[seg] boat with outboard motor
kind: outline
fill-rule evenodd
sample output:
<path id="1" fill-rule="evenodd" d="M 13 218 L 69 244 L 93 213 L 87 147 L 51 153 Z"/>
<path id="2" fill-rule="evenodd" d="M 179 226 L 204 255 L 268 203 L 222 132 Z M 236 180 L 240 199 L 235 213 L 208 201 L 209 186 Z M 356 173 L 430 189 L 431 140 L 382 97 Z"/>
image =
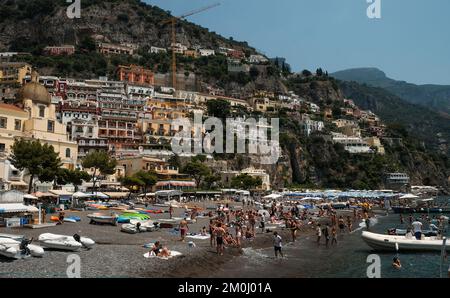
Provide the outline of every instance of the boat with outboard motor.
<path id="1" fill-rule="evenodd" d="M 44 254 L 44 249 L 40 246 L 32 244 L 33 239 L 29 239 L 23 238 L 19 240 L 14 239 L 14 237 L 6 238 L 0 238 L 0 255 L 10 258 L 19 259 L 31 256 L 36 257 L 42 257 Z"/>
<path id="2" fill-rule="evenodd" d="M 427 237 L 423 236 L 422 239 L 418 240 L 411 236 L 387 235 L 379 234 L 366 231 L 363 231 L 362 235 L 362 239 L 371 247 L 376 250 L 396 251 L 396 245 L 398 246 L 398 250 L 407 251 L 440 251 L 443 247 L 443 240 L 438 237 Z M 448 241 L 446 244 L 446 250 L 450 251 L 450 244 Z"/>
<path id="3" fill-rule="evenodd" d="M 45 233 L 40 235 L 38 239 L 42 246 L 46 248 L 59 249 L 61 250 L 76 251 L 83 247 L 88 248 L 92 248 L 95 243 L 92 239 L 80 236 L 76 234 L 72 236 L 52 234 L 50 233 Z"/>

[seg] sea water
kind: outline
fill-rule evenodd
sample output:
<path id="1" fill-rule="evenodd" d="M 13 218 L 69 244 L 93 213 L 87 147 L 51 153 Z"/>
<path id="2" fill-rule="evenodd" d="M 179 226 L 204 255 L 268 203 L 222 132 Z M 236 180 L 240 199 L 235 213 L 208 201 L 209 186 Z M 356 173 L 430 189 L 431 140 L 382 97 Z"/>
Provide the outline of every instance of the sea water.
<path id="1" fill-rule="evenodd" d="M 283 245 L 283 251 L 285 258 L 275 258 L 272 247 L 256 249 L 244 248 L 242 256 L 238 257 L 223 265 L 221 269 L 216 272 L 217 277 L 254 277 L 267 278 L 294 277 L 317 278 L 367 278 L 367 268 L 371 264 L 367 262 L 367 257 L 372 254 L 377 254 L 381 261 L 381 278 L 405 278 L 409 277 L 424 278 L 436 278 L 440 276 L 440 265 L 441 259 L 440 252 L 399 252 L 398 256 L 402 262 L 402 267 L 399 271 L 392 267 L 392 260 L 397 254 L 393 252 L 380 252 L 372 250 L 361 238 L 362 231 L 366 229 L 365 223 L 361 223 L 353 233 L 345 233 L 338 236 L 338 244 L 327 248 L 323 240 L 318 247 L 315 236 L 300 236 L 297 242 Z M 386 216 L 378 216 L 370 221 L 370 231 L 385 234 L 389 228 L 406 228 L 407 216 L 404 215 L 405 223 L 401 226 L 399 214 L 390 214 Z M 450 264 L 449 260 L 445 259 L 443 269 L 443 276 L 446 277 Z M 447 229 L 447 237 L 450 235 Z"/>

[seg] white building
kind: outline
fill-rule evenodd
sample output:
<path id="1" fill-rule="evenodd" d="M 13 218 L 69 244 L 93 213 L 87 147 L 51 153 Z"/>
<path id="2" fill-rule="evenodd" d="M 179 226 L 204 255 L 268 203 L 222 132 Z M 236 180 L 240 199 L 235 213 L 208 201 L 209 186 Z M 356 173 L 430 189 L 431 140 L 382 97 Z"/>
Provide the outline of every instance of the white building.
<path id="1" fill-rule="evenodd" d="M 153 86 L 142 86 L 129 84 L 127 85 L 126 86 L 126 93 L 129 97 L 130 98 L 143 98 L 152 97 L 155 95 L 155 91 Z"/>
<path id="2" fill-rule="evenodd" d="M 334 133 L 333 131 L 332 135 L 333 135 L 332 139 L 334 143 L 338 143 L 344 145 L 346 151 L 353 154 L 359 154 L 376 153 L 370 147 L 362 138 L 358 137 L 350 137 L 340 133 Z"/>
<path id="3" fill-rule="evenodd" d="M 201 49 L 199 50 L 200 56 L 206 57 L 209 56 L 213 56 L 215 55 L 215 51 L 211 49 Z"/>
<path id="4" fill-rule="evenodd" d="M 173 49 L 175 53 L 180 54 L 184 54 L 185 51 L 188 50 L 188 47 L 180 43 L 172 43 L 171 45 L 171 49 Z"/>
<path id="5" fill-rule="evenodd" d="M 162 53 L 166 53 L 167 51 L 168 50 L 164 48 L 156 47 L 152 46 L 150 49 L 150 53 L 155 54 Z"/>
<path id="6" fill-rule="evenodd" d="M 262 55 L 250 55 L 249 59 L 247 60 L 251 63 L 254 64 L 267 63 L 269 60 L 265 57 Z"/>
<path id="7" fill-rule="evenodd" d="M 323 130 L 325 126 L 323 121 L 317 121 L 306 119 L 307 120 L 303 120 L 301 123 L 303 130 L 307 136 L 309 136 L 314 132 L 321 131 Z"/>

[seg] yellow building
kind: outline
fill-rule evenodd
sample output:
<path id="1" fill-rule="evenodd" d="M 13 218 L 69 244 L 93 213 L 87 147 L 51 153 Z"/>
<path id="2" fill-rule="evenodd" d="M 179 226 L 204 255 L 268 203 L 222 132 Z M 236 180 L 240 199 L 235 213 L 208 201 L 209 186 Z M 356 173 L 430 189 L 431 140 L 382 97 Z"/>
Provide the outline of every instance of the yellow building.
<path id="1" fill-rule="evenodd" d="M 0 104 L 0 151 L 7 155 L 10 153 L 10 148 L 16 138 L 37 139 L 44 143 L 52 145 L 60 157 L 64 167 L 69 168 L 75 168 L 77 159 L 77 143 L 69 140 L 66 126 L 57 121 L 55 107 L 51 102 L 51 97 L 45 87 L 38 83 L 37 73 L 33 72 L 32 81 L 21 88 L 17 95 L 18 106 L 5 104 Z"/>
<path id="2" fill-rule="evenodd" d="M 23 81 L 25 77 L 26 76 L 31 74 L 32 67 L 28 63 L 20 62 L 7 62 L 3 63 L 0 63 L 0 83 L 15 83 L 22 84 Z"/>
<path id="3" fill-rule="evenodd" d="M 383 145 L 381 143 L 380 139 L 377 137 L 368 137 L 370 138 L 365 138 L 364 140 L 370 147 L 374 147 L 377 149 L 377 153 L 381 155 L 384 155 L 385 153 L 385 149 Z"/>

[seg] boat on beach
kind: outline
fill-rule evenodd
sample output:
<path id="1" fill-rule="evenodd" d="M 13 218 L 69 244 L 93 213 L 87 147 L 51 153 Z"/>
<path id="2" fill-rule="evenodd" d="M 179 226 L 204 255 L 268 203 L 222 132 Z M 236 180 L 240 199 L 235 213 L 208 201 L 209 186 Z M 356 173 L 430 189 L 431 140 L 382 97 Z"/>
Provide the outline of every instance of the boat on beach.
<path id="1" fill-rule="evenodd" d="M 0 238 L 0 255 L 10 258 L 19 259 L 24 258 L 29 256 L 38 257 L 42 257 L 44 254 L 44 249 L 40 246 L 32 244 L 30 240 L 24 239 L 20 240 L 16 240 L 12 238 Z"/>
<path id="2" fill-rule="evenodd" d="M 81 237 L 77 235 L 72 236 L 52 234 L 53 233 L 45 233 L 40 235 L 38 239 L 42 246 L 46 248 L 58 249 L 60 250 L 77 251 L 83 247 L 87 248 L 91 248 L 95 243 L 91 238 Z"/>
<path id="3" fill-rule="evenodd" d="M 91 221 L 90 223 L 92 224 L 94 223 L 101 224 L 106 224 L 117 225 L 118 217 L 117 215 L 107 215 L 99 213 L 95 213 L 87 215 L 88 219 L 89 217 Z"/>
<path id="4" fill-rule="evenodd" d="M 396 251 L 396 244 L 398 245 L 398 249 L 402 251 L 441 251 L 443 244 L 443 240 L 436 237 L 424 237 L 420 240 L 418 240 L 413 237 L 394 235 L 387 235 L 374 233 L 366 231 L 363 231 L 362 235 L 362 239 L 371 247 L 376 250 L 387 251 Z M 450 252 L 450 244 L 448 241 L 446 244 L 446 250 Z"/>

